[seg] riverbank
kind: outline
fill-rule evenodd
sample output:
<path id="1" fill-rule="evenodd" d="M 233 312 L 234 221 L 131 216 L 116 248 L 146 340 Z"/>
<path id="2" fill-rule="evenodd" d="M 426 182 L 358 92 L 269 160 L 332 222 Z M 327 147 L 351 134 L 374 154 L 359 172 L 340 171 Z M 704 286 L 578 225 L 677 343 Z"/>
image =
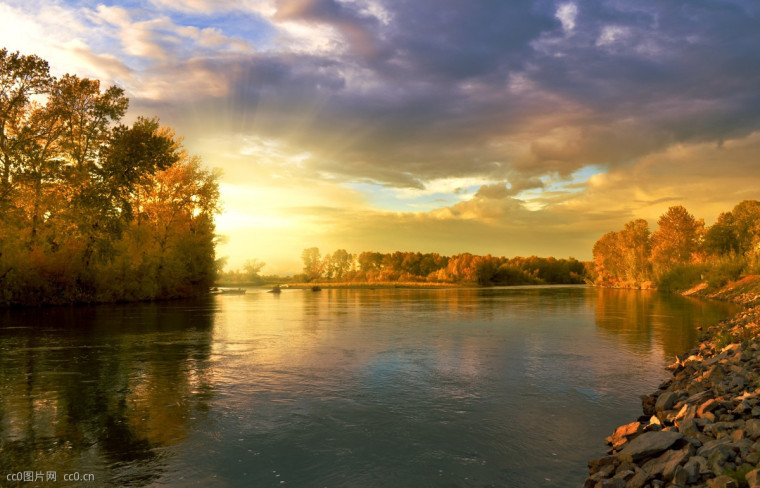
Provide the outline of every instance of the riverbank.
<path id="1" fill-rule="evenodd" d="M 280 283 L 281 288 L 298 289 L 311 289 L 316 286 L 322 289 L 383 289 L 404 288 L 427 289 L 449 288 L 476 287 L 479 285 L 471 284 L 439 283 L 435 282 L 409 282 L 389 281 L 387 282 L 314 282 Z M 215 286 L 224 287 L 253 286 L 263 288 L 270 288 L 276 284 L 274 283 L 264 285 L 258 284 L 223 282 L 217 282 Z"/>
<path id="2" fill-rule="evenodd" d="M 610 447 L 606 456 L 589 461 L 589 475 L 583 487 L 641 488 L 645 487 L 688 486 L 719 488 L 741 487 L 760 488 L 760 369 L 760 276 L 750 276 L 715 291 L 708 291 L 705 287 L 690 290 L 685 294 L 742 303 L 748 308 L 731 318 L 705 330 L 699 346 L 677 357 L 677 361 L 668 367 L 674 375 L 659 386 L 657 392 L 642 396 L 643 415 L 633 422 L 619 427 L 606 440 Z"/>

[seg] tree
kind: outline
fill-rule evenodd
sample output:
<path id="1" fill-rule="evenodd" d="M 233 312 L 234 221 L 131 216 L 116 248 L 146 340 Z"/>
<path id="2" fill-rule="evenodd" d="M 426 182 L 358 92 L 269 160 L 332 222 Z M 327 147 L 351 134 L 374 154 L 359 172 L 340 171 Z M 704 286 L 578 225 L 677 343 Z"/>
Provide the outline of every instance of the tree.
<path id="1" fill-rule="evenodd" d="M 206 291 L 218 272 L 214 252 L 216 238 L 213 217 L 219 210 L 218 172 L 203 169 L 198 159 L 188 155 L 171 129 L 160 126 L 157 119 L 140 118 L 130 127 L 118 124 L 129 103 L 122 90 L 116 87 L 101 89 L 100 82 L 67 74 L 57 80 L 49 75 L 47 63 L 37 57 L 12 54 L 0 48 L 0 303 L 81 302 L 183 296 Z"/>
<path id="2" fill-rule="evenodd" d="M 753 200 L 744 200 L 735 206 L 731 212 L 733 219 L 734 234 L 737 236 L 738 247 L 737 251 L 742 254 L 750 253 L 753 249 L 753 243 L 760 235 L 760 202 Z"/>
<path id="3" fill-rule="evenodd" d="M 639 281 L 647 281 L 650 277 L 650 266 L 649 261 L 651 250 L 650 233 L 647 221 L 643 219 L 637 219 L 626 224 L 623 230 L 620 232 L 618 244 L 622 247 L 621 251 L 622 271 L 626 280 Z"/>
<path id="4" fill-rule="evenodd" d="M 257 283 L 261 281 L 260 272 L 266 263 L 257 259 L 251 259 L 247 260 L 243 266 L 244 271 L 246 280 L 252 282 Z"/>
<path id="5" fill-rule="evenodd" d="M 306 277 L 307 281 L 318 279 L 323 274 L 323 263 L 321 259 L 321 255 L 319 249 L 315 247 L 303 249 L 301 256 L 304 266 L 303 270 Z"/>
<path id="6" fill-rule="evenodd" d="M 604 282 L 608 282 L 618 280 L 624 273 L 624 261 L 621 250 L 620 235 L 618 232 L 608 232 L 601 237 L 594 245 L 592 250 L 594 266 L 597 281 Z"/>
<path id="7" fill-rule="evenodd" d="M 692 262 L 697 262 L 701 260 L 702 242 L 704 231 L 704 221 L 695 219 L 683 206 L 674 206 L 669 208 L 667 212 L 658 219 L 658 229 L 652 234 L 652 263 L 656 275 L 660 276 L 677 265 Z"/>
<path id="8" fill-rule="evenodd" d="M 719 216 L 716 222 L 706 231 L 704 242 L 705 250 L 711 254 L 720 255 L 741 253 L 741 246 L 739 242 L 739 237 L 736 232 L 736 227 L 734 218 L 731 212 L 722 212 Z"/>
<path id="9" fill-rule="evenodd" d="M 29 105 L 32 96 L 47 93 L 50 89 L 52 78 L 49 73 L 49 67 L 47 62 L 34 55 L 24 56 L 18 52 L 10 53 L 3 47 L 0 51 L 0 219 L 6 216 L 9 209 L 14 183 L 14 173 L 18 170 L 22 157 L 22 148 L 26 141 L 24 130 L 31 112 Z"/>
<path id="10" fill-rule="evenodd" d="M 331 265 L 334 278 L 339 279 L 343 279 L 351 268 L 353 260 L 353 256 L 344 249 L 338 249 L 331 255 Z"/>

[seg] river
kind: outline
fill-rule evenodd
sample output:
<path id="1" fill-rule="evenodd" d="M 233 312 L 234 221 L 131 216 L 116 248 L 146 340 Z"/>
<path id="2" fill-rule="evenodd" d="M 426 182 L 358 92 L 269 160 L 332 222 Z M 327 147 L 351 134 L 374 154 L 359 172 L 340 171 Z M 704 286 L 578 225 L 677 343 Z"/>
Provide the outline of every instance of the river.
<path id="1" fill-rule="evenodd" d="M 650 292 L 568 286 L 546 287 L 431 289 L 284 290 L 279 296 L 254 288 L 244 295 L 153 303 L 29 309 L 0 310 L 0 486 L 407 487 L 578 487 L 584 482 L 587 460 L 605 454 L 604 438 L 617 426 L 641 415 L 639 395 L 651 392 L 667 375 L 664 366 L 697 342 L 698 328 L 737 312 L 736 306 Z M 36 482 L 12 481 L 18 475 L 32 476 Z"/>

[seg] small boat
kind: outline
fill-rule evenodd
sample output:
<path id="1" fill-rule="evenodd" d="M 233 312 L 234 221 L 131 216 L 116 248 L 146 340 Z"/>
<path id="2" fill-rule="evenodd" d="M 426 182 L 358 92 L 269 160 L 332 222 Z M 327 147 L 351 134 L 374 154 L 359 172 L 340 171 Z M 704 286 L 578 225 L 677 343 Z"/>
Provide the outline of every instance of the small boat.
<path id="1" fill-rule="evenodd" d="M 277 294 L 281 293 L 281 290 L 279 285 L 275 285 L 272 289 L 267 292 Z"/>
<path id="2" fill-rule="evenodd" d="M 322 290 L 320 286 L 319 286 L 316 285 L 311 287 L 311 291 L 316 292 L 317 292 Z"/>

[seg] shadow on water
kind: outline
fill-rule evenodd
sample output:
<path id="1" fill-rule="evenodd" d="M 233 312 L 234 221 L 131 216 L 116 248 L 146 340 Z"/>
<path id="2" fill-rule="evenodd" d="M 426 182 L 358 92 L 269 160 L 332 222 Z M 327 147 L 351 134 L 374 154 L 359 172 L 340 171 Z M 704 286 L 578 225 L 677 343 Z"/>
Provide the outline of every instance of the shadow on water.
<path id="1" fill-rule="evenodd" d="M 56 480 L 38 481 L 35 486 L 69 486 L 63 479 L 64 474 L 76 472 L 95 475 L 93 486 L 146 486 L 159 478 L 163 470 L 162 450 L 182 442 L 195 418 L 204 414 L 213 396 L 213 388 L 206 372 L 211 348 L 212 314 L 206 302 L 174 302 L 85 307 L 0 310 L 0 473 L 6 486 L 6 473 L 26 472 L 41 473 L 56 472 Z M 17 486 L 28 486 L 29 482 L 20 482 Z"/>

